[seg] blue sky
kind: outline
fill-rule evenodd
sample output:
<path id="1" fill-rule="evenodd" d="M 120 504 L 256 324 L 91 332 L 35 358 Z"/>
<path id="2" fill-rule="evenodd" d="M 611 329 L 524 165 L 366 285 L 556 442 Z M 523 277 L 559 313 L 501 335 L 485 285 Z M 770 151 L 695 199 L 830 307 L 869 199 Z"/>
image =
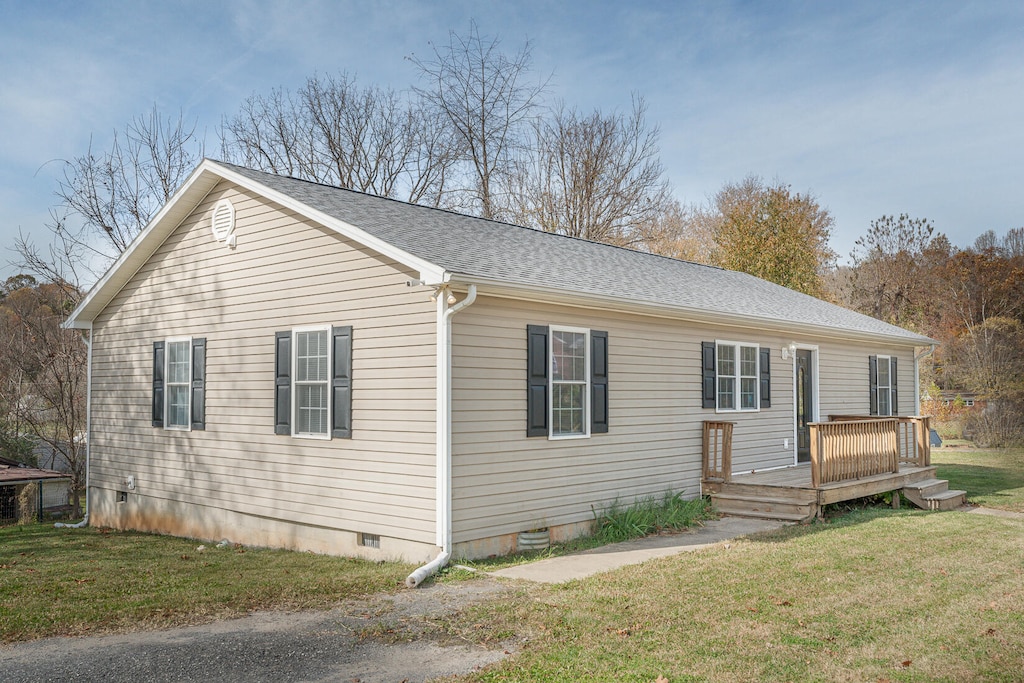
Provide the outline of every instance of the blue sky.
<path id="1" fill-rule="evenodd" d="M 837 218 L 831 246 L 845 258 L 875 217 L 903 212 L 930 219 L 957 244 L 966 245 L 986 229 L 1001 233 L 1024 224 L 1024 2 L 567 2 L 263 1 L 63 2 L 0 0 L 0 249 L 0 275 L 15 272 L 1 264 L 16 257 L 8 250 L 20 230 L 42 242 L 62 160 L 108 147 L 113 131 L 153 107 L 197 121 L 211 153 L 218 149 L 217 125 L 249 95 L 276 87 L 297 88 L 309 74 L 347 71 L 363 82 L 405 88 L 416 80 L 408 55 L 430 53 L 430 41 L 445 41 L 450 28 L 464 32 L 474 18 L 483 34 L 500 36 L 509 52 L 531 40 L 537 77 L 551 75 L 550 94 L 582 109 L 628 109 L 633 91 L 648 99 L 650 121 L 661 127 L 661 157 L 676 196 L 685 203 L 702 202 L 726 183 L 753 173 L 814 194 Z"/>

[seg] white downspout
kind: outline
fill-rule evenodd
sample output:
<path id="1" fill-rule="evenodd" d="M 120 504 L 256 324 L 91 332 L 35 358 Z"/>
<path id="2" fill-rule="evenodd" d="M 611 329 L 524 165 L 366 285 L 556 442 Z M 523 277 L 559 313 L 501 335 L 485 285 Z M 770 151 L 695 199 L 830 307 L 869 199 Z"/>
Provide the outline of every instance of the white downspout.
<path id="1" fill-rule="evenodd" d="M 914 373 L 915 395 L 915 407 L 914 416 L 921 416 L 920 393 L 920 377 L 919 362 L 934 353 L 936 345 L 932 344 L 929 349 L 923 351 L 919 354 L 915 356 Z"/>
<path id="2" fill-rule="evenodd" d="M 447 564 L 451 557 L 452 543 L 451 448 L 451 319 L 455 314 L 474 303 L 477 293 L 477 286 L 470 284 L 466 298 L 451 307 L 446 299 L 451 295 L 444 286 L 436 292 L 437 302 L 437 327 L 436 434 L 436 543 L 442 550 L 435 559 L 412 572 L 406 579 L 406 586 L 410 588 L 416 587 Z"/>
<path id="3" fill-rule="evenodd" d="M 86 452 L 86 513 L 79 523 L 69 524 L 58 522 L 54 524 L 55 528 L 82 528 L 88 525 L 90 512 L 92 508 L 90 503 L 91 453 L 91 413 L 92 403 L 91 399 L 92 385 L 93 356 L 92 331 L 92 321 L 88 328 L 88 338 L 83 333 L 87 346 L 87 388 L 85 444 Z M 71 435 L 72 441 L 75 435 Z"/>

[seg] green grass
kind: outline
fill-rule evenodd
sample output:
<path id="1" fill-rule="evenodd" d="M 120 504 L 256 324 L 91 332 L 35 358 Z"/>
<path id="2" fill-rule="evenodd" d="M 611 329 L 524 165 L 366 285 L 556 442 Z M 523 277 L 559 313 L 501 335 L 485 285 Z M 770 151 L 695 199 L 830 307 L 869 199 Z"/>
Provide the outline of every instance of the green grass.
<path id="1" fill-rule="evenodd" d="M 966 490 L 969 502 L 984 506 L 1024 513 L 1024 448 L 992 449 L 981 449 L 958 447 L 932 449 L 932 464 L 937 466 L 937 477 L 949 480 L 951 488 Z"/>
<path id="2" fill-rule="evenodd" d="M 532 585 L 517 598 L 475 608 L 444 625 L 450 629 L 459 624 L 486 624 L 495 634 L 513 631 L 527 641 L 521 652 L 490 669 L 462 678 L 466 681 L 635 681 L 649 683 L 663 675 L 668 681 L 1019 681 L 1024 667 L 1024 521 L 966 514 L 877 509 L 855 512 L 825 523 L 792 527 L 696 553 L 688 553 L 557 586 Z"/>
<path id="3" fill-rule="evenodd" d="M 57 635 L 73 635 L 170 627 L 244 615 L 251 610 L 329 607 L 343 599 L 397 589 L 413 566 L 394 563 L 381 564 L 312 554 L 205 544 L 205 551 L 197 551 L 200 542 L 163 536 L 89 528 L 77 530 L 38 526 L 0 528 L 0 641 L 7 642 Z"/>

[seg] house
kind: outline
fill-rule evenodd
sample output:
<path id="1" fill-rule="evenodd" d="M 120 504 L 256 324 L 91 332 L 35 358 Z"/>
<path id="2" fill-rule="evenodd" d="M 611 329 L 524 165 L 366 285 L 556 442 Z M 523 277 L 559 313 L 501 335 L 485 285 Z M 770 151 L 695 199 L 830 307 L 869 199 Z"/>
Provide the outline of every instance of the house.
<path id="1" fill-rule="evenodd" d="M 514 550 L 517 532 L 547 527 L 556 541 L 588 531 L 597 509 L 670 490 L 700 496 L 705 421 L 732 422 L 731 474 L 791 467 L 811 457 L 810 426 L 827 415 L 916 415 L 917 359 L 934 343 L 930 339 L 748 275 L 447 212 L 205 160 L 78 306 L 66 324 L 90 331 L 89 512 L 92 524 L 337 554 L 443 562 L 448 555 L 477 557 Z"/>
<path id="2" fill-rule="evenodd" d="M 70 478 L 61 472 L 29 466 L 7 458 L 0 457 L 0 524 L 10 524 L 29 517 L 40 520 L 43 516 L 51 513 L 62 512 L 68 507 Z M 28 506 L 26 510 L 21 502 L 24 497 Z"/>

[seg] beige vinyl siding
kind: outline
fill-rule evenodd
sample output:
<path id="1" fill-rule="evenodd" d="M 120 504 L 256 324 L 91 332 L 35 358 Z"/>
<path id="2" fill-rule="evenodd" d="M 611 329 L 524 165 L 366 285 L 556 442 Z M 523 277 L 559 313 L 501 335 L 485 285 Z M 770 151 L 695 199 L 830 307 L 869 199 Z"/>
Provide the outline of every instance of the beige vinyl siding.
<path id="1" fill-rule="evenodd" d="M 635 498 L 681 490 L 688 498 L 700 494 L 702 420 L 722 419 L 737 422 L 734 440 L 734 470 L 739 471 L 792 464 L 792 366 L 779 361 L 782 339 L 775 335 L 733 328 L 701 326 L 671 320 L 513 301 L 480 296 L 475 304 L 453 318 L 453 519 L 455 543 L 518 531 L 537 526 L 569 524 L 593 519 L 593 509 L 602 510 L 616 500 L 629 505 Z M 609 332 L 609 433 L 578 439 L 552 440 L 541 437 L 526 438 L 526 326 L 530 324 L 578 327 Z M 701 408 L 701 342 L 718 339 L 755 344 L 772 348 L 772 407 L 755 412 L 721 412 Z M 783 449 L 783 438 L 790 438 L 790 450 Z"/>
<path id="2" fill-rule="evenodd" d="M 94 327 L 92 431 L 93 486 L 123 490 L 125 477 L 135 476 L 137 495 L 329 528 L 365 532 L 430 544 L 435 541 L 435 309 L 425 288 L 405 285 L 419 273 L 223 181 L 183 222 L 97 318 Z M 353 325 L 353 439 L 314 440 L 274 434 L 274 332 L 315 325 Z M 207 339 L 206 431 L 177 431 L 151 427 L 152 344 L 167 337 L 203 337 Z M 215 203 L 226 196 L 235 204 L 237 248 L 231 249 L 211 237 L 209 216 Z"/>
<path id="3" fill-rule="evenodd" d="M 880 344 L 827 341 L 821 343 L 819 360 L 821 392 L 820 415 L 822 420 L 827 420 L 829 415 L 870 415 L 870 395 L 869 356 L 885 355 L 897 358 L 897 410 L 899 415 L 913 415 L 915 405 L 914 366 L 915 349 L 906 347 L 902 348 Z"/>

